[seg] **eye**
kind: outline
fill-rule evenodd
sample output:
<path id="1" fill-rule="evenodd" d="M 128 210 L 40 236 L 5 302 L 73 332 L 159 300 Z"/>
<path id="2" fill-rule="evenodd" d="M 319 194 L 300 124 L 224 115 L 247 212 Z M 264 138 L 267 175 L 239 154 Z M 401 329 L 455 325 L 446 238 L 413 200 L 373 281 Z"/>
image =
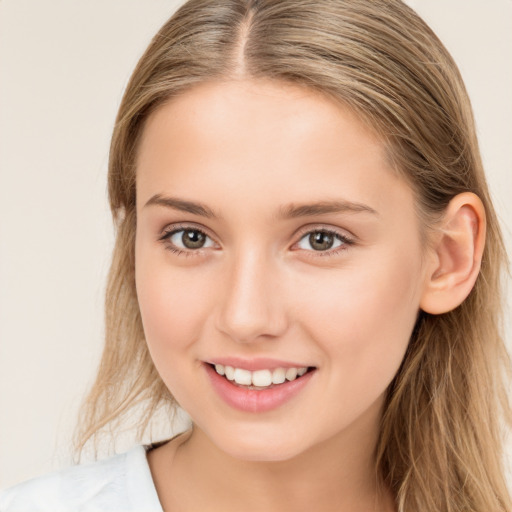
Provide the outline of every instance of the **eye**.
<path id="1" fill-rule="evenodd" d="M 195 251 L 216 246 L 214 242 L 206 233 L 199 229 L 190 227 L 186 228 L 173 229 L 166 231 L 160 239 L 162 241 L 166 244 L 166 248 L 174 252 L 179 253 L 190 251 Z"/>
<path id="2" fill-rule="evenodd" d="M 297 244 L 297 248 L 305 250 L 319 252 L 326 252 L 335 253 L 339 251 L 331 251 L 332 249 L 345 248 L 345 246 L 352 244 L 352 241 L 339 233 L 332 231 L 323 229 L 319 230 L 310 231 L 301 238 Z"/>

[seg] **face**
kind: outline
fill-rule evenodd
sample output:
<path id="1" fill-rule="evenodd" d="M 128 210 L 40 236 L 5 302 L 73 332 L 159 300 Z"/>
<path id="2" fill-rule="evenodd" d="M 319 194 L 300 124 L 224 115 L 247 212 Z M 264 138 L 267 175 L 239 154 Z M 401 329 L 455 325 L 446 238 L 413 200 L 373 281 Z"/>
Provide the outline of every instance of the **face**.
<path id="1" fill-rule="evenodd" d="M 250 460 L 287 460 L 323 443 L 356 435 L 376 436 L 385 391 L 400 366 L 415 322 L 425 279 L 420 232 L 411 188 L 388 167 L 382 143 L 355 115 L 314 91 L 275 82 L 238 81 L 202 84 L 162 106 L 148 119 L 139 150 L 137 169 L 136 287 L 148 346 L 157 369 L 172 394 L 214 445 L 232 456 Z"/>

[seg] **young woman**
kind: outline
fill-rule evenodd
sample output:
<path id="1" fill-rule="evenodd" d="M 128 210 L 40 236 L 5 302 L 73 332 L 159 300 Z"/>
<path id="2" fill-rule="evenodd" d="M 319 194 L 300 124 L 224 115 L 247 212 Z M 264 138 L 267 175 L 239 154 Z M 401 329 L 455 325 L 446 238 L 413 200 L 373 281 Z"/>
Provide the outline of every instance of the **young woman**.
<path id="1" fill-rule="evenodd" d="M 107 335 L 103 359 L 80 422 L 78 449 L 136 410 L 143 430 L 158 410 L 182 407 L 192 417 L 192 428 L 180 436 L 90 465 L 76 467 L 17 486 L 0 497 L 0 510 L 295 511 L 507 511 L 512 508 L 503 473 L 501 428 L 509 417 L 505 378 L 510 366 L 500 334 L 500 279 L 506 261 L 500 231 L 485 182 L 469 101 L 457 68 L 439 40 L 412 10 L 397 0 L 253 0 L 193 0 L 185 4 L 158 33 L 137 66 L 122 101 L 112 139 L 109 176 L 110 202 L 118 230 L 107 294 Z"/>

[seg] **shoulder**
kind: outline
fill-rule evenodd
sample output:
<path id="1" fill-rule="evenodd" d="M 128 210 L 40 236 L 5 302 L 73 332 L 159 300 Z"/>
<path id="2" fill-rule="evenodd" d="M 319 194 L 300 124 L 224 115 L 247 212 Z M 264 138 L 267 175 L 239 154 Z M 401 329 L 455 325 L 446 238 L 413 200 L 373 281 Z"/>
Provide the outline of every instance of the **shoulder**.
<path id="1" fill-rule="evenodd" d="M 91 512 L 95 511 L 124 512 L 134 511 L 141 512 L 162 512 L 147 462 L 145 446 L 138 446 L 129 451 L 95 463 L 75 466 L 24 482 L 0 493 L 0 512 L 68 512 L 72 510 L 78 512 Z"/>

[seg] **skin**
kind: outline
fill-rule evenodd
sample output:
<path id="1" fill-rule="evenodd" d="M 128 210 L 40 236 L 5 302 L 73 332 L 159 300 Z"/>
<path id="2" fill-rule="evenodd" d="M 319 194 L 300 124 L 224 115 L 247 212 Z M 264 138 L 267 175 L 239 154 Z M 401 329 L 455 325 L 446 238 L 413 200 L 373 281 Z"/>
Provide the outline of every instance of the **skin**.
<path id="1" fill-rule="evenodd" d="M 139 149 L 137 169 L 136 287 L 148 346 L 158 372 L 180 405 L 191 415 L 194 430 L 148 453 L 148 460 L 164 510 L 294 510 L 383 511 L 395 509 L 387 490 L 378 491 L 372 463 L 385 391 L 401 364 L 420 306 L 431 286 L 431 277 L 440 257 L 422 246 L 412 189 L 389 168 L 381 140 L 352 113 L 316 92 L 288 84 L 261 81 L 239 80 L 201 84 L 160 107 L 148 120 Z M 275 410 L 262 413 L 241 412 L 226 404 L 212 388 L 202 362 L 227 355 L 244 358 L 269 357 L 316 367 L 313 377 L 297 396 Z M 285 207 L 333 200 L 353 202 L 368 208 L 283 218 L 278 215 Z M 170 232 L 185 228 L 199 229 L 209 235 L 204 248 L 171 252 Z M 204 204 L 216 217 L 208 217 L 158 204 L 147 204 L 156 194 Z M 324 228 L 351 240 L 326 251 L 313 250 L 308 234 Z M 171 239 L 180 244 L 182 232 Z"/>

